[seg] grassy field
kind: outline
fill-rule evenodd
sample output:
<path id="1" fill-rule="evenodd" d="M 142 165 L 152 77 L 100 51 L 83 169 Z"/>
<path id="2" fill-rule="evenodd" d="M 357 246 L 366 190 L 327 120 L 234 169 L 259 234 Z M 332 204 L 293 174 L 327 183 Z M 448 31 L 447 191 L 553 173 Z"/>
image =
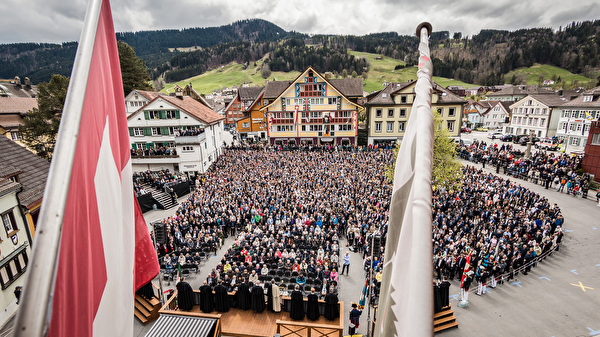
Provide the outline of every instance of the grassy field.
<path id="1" fill-rule="evenodd" d="M 540 75 L 544 79 L 551 79 L 555 75 L 561 79 L 564 82 L 572 84 L 575 80 L 582 84 L 592 81 L 591 79 L 581 75 L 574 74 L 565 69 L 549 65 L 534 64 L 533 66 L 526 68 L 520 68 L 510 72 L 504 76 L 505 81 L 509 82 L 513 75 L 523 74 L 526 76 L 528 85 L 535 85 L 539 84 Z"/>
<path id="2" fill-rule="evenodd" d="M 243 65 L 235 63 L 231 63 L 220 68 L 212 70 L 200 75 L 181 81 L 173 83 L 167 83 L 162 91 L 168 93 L 172 91 L 175 85 L 179 85 L 183 87 L 191 82 L 193 87 L 198 93 L 205 94 L 209 94 L 215 89 L 221 89 L 226 87 L 239 86 L 244 83 L 254 84 L 258 86 L 265 86 L 266 80 L 262 78 L 260 70 L 262 65 L 262 61 L 257 61 L 255 67 L 253 62 L 244 70 Z M 268 80 L 294 80 L 299 74 L 299 72 L 273 72 Z"/>

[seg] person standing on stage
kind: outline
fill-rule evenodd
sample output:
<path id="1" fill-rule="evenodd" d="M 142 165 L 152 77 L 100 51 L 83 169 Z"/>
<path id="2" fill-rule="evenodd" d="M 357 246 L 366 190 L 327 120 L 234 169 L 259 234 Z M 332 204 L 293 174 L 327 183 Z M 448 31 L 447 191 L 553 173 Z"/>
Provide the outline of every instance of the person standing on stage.
<path id="1" fill-rule="evenodd" d="M 185 282 L 185 278 L 183 276 L 180 281 L 176 286 L 177 290 L 177 296 L 178 306 L 180 310 L 189 311 L 193 308 L 194 304 L 194 299 L 193 290 L 189 283 Z"/>

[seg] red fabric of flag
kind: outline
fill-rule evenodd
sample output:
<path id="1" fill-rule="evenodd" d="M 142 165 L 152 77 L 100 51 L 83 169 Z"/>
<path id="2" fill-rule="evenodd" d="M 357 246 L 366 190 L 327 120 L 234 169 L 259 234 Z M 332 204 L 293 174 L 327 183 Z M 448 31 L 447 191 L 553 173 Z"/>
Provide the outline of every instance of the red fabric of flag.
<path id="1" fill-rule="evenodd" d="M 127 336 L 133 333 L 133 301 L 134 291 L 157 275 L 159 271 L 159 264 L 151 242 L 146 224 L 134 196 L 129 148 L 129 138 L 118 53 L 109 0 L 103 0 L 93 44 L 93 50 L 81 116 L 74 161 L 65 210 L 53 297 L 49 336 Z"/>

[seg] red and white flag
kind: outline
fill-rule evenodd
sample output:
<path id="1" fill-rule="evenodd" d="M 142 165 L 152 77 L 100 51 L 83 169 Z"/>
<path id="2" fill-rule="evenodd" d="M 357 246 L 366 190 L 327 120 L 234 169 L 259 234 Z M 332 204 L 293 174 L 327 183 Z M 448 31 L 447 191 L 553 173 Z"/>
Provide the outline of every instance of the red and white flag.
<path id="1" fill-rule="evenodd" d="M 461 279 L 461 281 L 460 288 L 462 289 L 464 285 L 464 282 L 470 269 L 471 260 L 471 256 L 472 252 L 469 252 L 468 256 L 467 256 L 465 265 Z"/>
<path id="2" fill-rule="evenodd" d="M 134 195 L 129 147 L 129 137 L 118 52 L 109 1 L 103 0 L 98 19 L 95 38 L 90 41 L 81 41 L 79 48 L 93 48 L 83 103 L 74 160 L 67 194 L 52 303 L 52 311 L 48 336 L 132 336 L 133 330 L 134 291 L 155 277 L 159 271 L 158 260 L 149 235 L 148 229 Z"/>

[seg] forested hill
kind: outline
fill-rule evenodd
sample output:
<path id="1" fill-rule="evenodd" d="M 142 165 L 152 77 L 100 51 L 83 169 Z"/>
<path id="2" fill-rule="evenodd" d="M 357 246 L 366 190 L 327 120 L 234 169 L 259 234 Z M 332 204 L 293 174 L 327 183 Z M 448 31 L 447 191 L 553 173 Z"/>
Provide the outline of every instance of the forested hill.
<path id="1" fill-rule="evenodd" d="M 340 73 L 344 70 L 349 74 L 355 71 L 359 74 L 369 70 L 364 61 L 355 59 L 345 54 L 348 49 L 379 54 L 400 60 L 410 64 L 416 64 L 418 39 L 413 36 L 402 36 L 395 33 L 380 33 L 361 36 L 319 35 L 310 36 L 293 32 L 287 32 L 270 22 L 255 19 L 241 21 L 220 27 L 117 33 L 117 37 L 135 48 L 136 53 L 145 61 L 153 78 L 163 75 L 169 80 L 177 80 L 197 75 L 230 62 L 247 63 L 263 58 L 271 70 L 302 70 L 309 64 L 321 70 Z M 521 29 L 516 31 L 484 30 L 471 37 L 462 37 L 460 32 L 454 32 L 452 39 L 449 31 L 434 32 L 430 41 L 435 75 L 483 85 L 518 82 L 518 77 L 505 78 L 506 74 L 518 68 L 531 66 L 535 63 L 553 65 L 590 78 L 597 78 L 600 70 L 600 57 L 598 49 L 600 38 L 600 20 L 573 23 L 556 31 L 548 28 Z M 53 73 L 69 75 L 77 43 L 51 44 L 28 44 L 0 45 L 0 78 L 29 77 L 35 83 L 48 80 Z M 172 53 L 172 48 L 189 48 L 189 52 L 176 51 Z"/>
<path id="2" fill-rule="evenodd" d="M 286 31 L 268 21 L 257 19 L 249 19 L 235 22 L 231 24 L 218 27 L 198 28 L 191 28 L 179 30 L 164 30 L 116 33 L 117 39 L 125 42 L 134 47 L 136 54 L 152 69 L 168 62 L 178 52 L 171 52 L 169 48 L 192 47 L 206 48 L 222 43 L 237 42 L 255 42 L 274 41 L 298 34 Z M 70 75 L 77 46 L 76 41 L 62 44 L 38 43 L 28 43 L 6 44 L 0 45 L 0 78 L 29 77 L 33 83 L 49 80 L 52 74 Z"/>

